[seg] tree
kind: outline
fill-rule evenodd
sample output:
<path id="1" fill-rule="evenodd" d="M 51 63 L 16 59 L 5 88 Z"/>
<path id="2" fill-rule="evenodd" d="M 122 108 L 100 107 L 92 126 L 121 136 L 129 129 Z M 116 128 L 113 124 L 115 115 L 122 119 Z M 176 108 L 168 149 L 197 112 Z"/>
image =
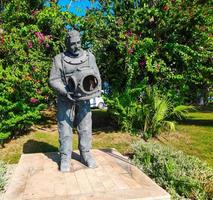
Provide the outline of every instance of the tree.
<path id="1" fill-rule="evenodd" d="M 0 27 L 2 31 L 0 37 L 0 123 L 0 138 L 4 138 L 16 135 L 24 131 L 41 117 L 40 110 L 44 109 L 53 99 L 53 94 L 48 86 L 48 74 L 52 62 L 52 58 L 58 53 L 62 51 L 64 47 L 64 39 L 66 32 L 66 26 L 71 26 L 77 22 L 77 17 L 70 13 L 66 12 L 62 12 L 55 2 L 50 2 L 49 6 L 45 6 L 43 0 L 35 0 L 31 1 L 25 0 L 13 0 L 5 4 L 4 3 L 4 8 L 0 15 L 0 19 L 1 23 Z"/>
<path id="2" fill-rule="evenodd" d="M 85 17 L 80 24 L 80 28 L 84 33 L 84 41 L 88 41 L 86 45 L 93 48 L 96 55 L 98 64 L 100 68 L 103 80 L 108 82 L 111 87 L 111 91 L 112 95 L 105 100 L 108 102 L 108 110 L 112 115 L 120 127 L 129 131 L 140 129 L 149 137 L 158 133 L 172 112 L 172 109 L 167 109 L 166 102 L 170 102 L 172 108 L 182 104 L 195 102 L 198 94 L 205 95 L 213 80 L 212 55 L 211 49 L 212 45 L 211 24 L 212 18 L 211 14 L 210 1 L 201 1 L 197 0 L 193 1 L 171 0 L 141 0 L 143 1 L 131 0 L 124 1 L 116 0 L 99 0 L 99 8 L 88 9 Z M 152 98 L 147 98 L 149 101 L 140 100 L 146 90 L 147 85 L 159 90 L 160 97 Z M 162 120 L 154 122 L 156 116 L 162 116 Z M 164 117 L 162 109 L 166 110 Z M 134 93 L 139 90 L 140 92 Z"/>
<path id="3" fill-rule="evenodd" d="M 156 85 L 161 91 L 166 92 L 175 102 L 184 103 L 192 101 L 196 99 L 198 93 L 200 92 L 205 94 L 212 83 L 213 78 L 212 57 L 212 43 L 211 24 L 212 18 L 210 5 L 210 1 L 200 1 L 165 0 L 161 1 L 155 0 L 150 1 L 146 0 L 139 1 L 133 0 L 122 1 L 118 0 L 101 0 L 99 8 L 93 9 L 88 9 L 86 16 L 83 20 L 81 29 L 85 32 L 84 37 L 85 41 L 90 41 L 89 45 L 92 45 L 97 57 L 103 76 L 111 85 L 114 91 L 126 90 L 124 89 L 130 86 L 134 88 L 137 84 L 146 79 L 150 85 Z"/>

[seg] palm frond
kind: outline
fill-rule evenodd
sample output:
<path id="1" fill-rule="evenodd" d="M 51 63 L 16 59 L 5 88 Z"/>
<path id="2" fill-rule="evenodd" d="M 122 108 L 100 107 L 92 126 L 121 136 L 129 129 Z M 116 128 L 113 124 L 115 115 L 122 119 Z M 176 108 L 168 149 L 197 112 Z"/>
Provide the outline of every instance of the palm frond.
<path id="1" fill-rule="evenodd" d="M 168 105 L 167 100 L 160 99 L 159 101 L 158 99 L 158 106 L 156 107 L 156 111 L 154 116 L 153 117 L 153 121 L 156 122 L 156 123 L 161 121 L 164 120 L 167 114 L 168 109 Z"/>
<path id="2" fill-rule="evenodd" d="M 163 124 L 164 129 L 170 131 L 175 131 L 176 130 L 175 126 L 175 122 L 169 121 L 164 121 Z"/>
<path id="3" fill-rule="evenodd" d="M 196 108 L 193 106 L 180 105 L 175 107 L 174 107 L 172 111 L 169 116 L 171 118 L 178 119 L 180 120 L 186 118 L 190 110 L 194 110 Z"/>

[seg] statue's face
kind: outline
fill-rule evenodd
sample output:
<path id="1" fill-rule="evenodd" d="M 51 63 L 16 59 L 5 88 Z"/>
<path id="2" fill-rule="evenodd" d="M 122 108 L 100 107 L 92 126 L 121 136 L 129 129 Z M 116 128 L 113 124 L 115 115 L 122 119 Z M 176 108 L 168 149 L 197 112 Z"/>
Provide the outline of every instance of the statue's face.
<path id="1" fill-rule="evenodd" d="M 73 55 L 78 56 L 81 50 L 81 41 L 79 37 L 75 37 L 77 38 L 72 39 L 74 38 L 70 38 L 69 44 L 70 46 L 69 45 L 69 50 Z"/>

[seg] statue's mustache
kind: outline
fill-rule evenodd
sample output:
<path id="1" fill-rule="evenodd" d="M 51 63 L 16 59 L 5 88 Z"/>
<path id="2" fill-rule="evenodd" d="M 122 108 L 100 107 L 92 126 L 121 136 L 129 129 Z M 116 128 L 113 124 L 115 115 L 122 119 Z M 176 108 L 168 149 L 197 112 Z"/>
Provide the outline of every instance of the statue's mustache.
<path id="1" fill-rule="evenodd" d="M 79 51 L 81 49 L 77 47 L 76 48 L 75 46 L 74 51 Z"/>

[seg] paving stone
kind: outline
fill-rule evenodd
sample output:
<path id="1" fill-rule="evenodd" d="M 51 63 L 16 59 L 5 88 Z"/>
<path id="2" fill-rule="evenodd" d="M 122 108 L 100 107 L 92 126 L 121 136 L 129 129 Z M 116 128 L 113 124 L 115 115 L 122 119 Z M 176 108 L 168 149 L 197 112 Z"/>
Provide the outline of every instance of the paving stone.
<path id="1" fill-rule="evenodd" d="M 71 162 L 71 172 L 67 173 L 62 173 L 58 170 L 59 156 L 58 152 L 46 153 L 23 154 L 13 175 L 12 179 L 4 196 L 4 200 L 113 200 L 159 200 L 170 200 L 170 195 L 147 176 L 137 168 L 129 163 L 128 160 L 116 151 L 111 149 L 107 150 L 92 150 L 92 153 L 97 162 L 97 168 L 93 169 L 88 168 L 79 162 L 79 152 L 77 151 L 72 154 L 73 158 Z"/>

